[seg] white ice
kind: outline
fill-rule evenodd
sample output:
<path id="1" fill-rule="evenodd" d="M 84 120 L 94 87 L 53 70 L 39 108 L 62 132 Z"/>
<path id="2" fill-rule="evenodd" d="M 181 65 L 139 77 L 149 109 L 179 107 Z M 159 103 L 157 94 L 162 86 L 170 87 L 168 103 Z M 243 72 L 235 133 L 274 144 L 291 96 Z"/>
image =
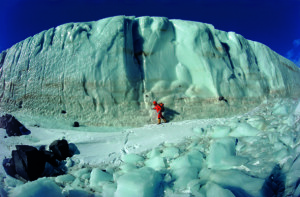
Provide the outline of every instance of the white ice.
<path id="1" fill-rule="evenodd" d="M 68 170 L 67 174 L 56 177 L 41 178 L 35 181 L 24 183 L 6 175 L 3 167 L 0 168 L 2 196 L 38 196 L 42 193 L 51 196 L 187 196 L 262 196 L 267 193 L 287 196 L 300 193 L 299 179 L 300 127 L 300 69 L 290 61 L 280 56 L 263 44 L 247 40 L 237 33 L 216 30 L 212 25 L 196 22 L 169 19 L 162 17 L 136 17 L 117 16 L 92 22 L 65 24 L 40 33 L 17 44 L 0 54 L 0 115 L 9 111 L 31 130 L 31 135 L 5 138 L 5 129 L 0 129 L 1 160 L 11 157 L 11 151 L 15 149 L 15 145 L 24 144 L 35 146 L 49 145 L 52 141 L 64 138 L 78 150 L 74 156 L 63 163 Z M 153 100 L 165 102 L 168 123 L 160 125 L 153 124 L 157 121 L 156 113 L 151 109 Z M 72 128 L 73 121 L 79 121 L 80 127 Z M 277 188 L 286 188 L 279 194 L 275 192 Z"/>
<path id="2" fill-rule="evenodd" d="M 225 196 L 263 196 L 264 192 L 272 192 L 276 188 L 270 188 L 267 183 L 268 178 L 277 164 L 281 167 L 277 175 L 283 179 L 273 178 L 285 187 L 284 196 L 299 194 L 299 188 L 297 184 L 300 176 L 299 160 L 300 148 L 300 129 L 298 108 L 300 100 L 290 99 L 279 99 L 270 101 L 266 101 L 256 108 L 244 114 L 228 118 L 210 119 L 199 119 L 175 122 L 159 125 L 152 124 L 133 128 L 112 128 L 98 127 L 87 127 L 54 129 L 33 127 L 31 119 L 22 118 L 26 126 L 31 130 L 31 134 L 27 136 L 4 138 L 5 131 L 1 129 L 1 160 L 11 157 L 11 152 L 17 144 L 26 144 L 35 146 L 48 145 L 54 140 L 64 138 L 76 145 L 80 153 L 68 158 L 66 164 L 68 168 L 67 174 L 56 177 L 41 178 L 32 182 L 24 183 L 6 175 L 1 166 L 2 188 L 2 195 L 21 196 L 25 193 L 29 196 L 39 196 L 41 192 L 46 192 L 53 196 L 120 196 L 124 197 L 141 196 Z M 278 113 L 278 106 L 283 109 L 290 113 Z"/>
<path id="3" fill-rule="evenodd" d="M 146 123 L 150 124 L 155 118 L 149 111 L 153 100 L 163 101 L 169 109 L 168 117 L 176 121 L 203 118 L 222 117 L 239 113 L 243 113 L 260 104 L 265 98 L 277 96 L 300 96 L 300 70 L 296 65 L 276 53 L 263 44 L 248 40 L 236 33 L 217 30 L 212 25 L 198 22 L 179 20 L 170 20 L 164 17 L 138 17 L 117 16 L 91 22 L 79 23 L 69 23 L 44 31 L 17 44 L 0 54 L 0 112 L 9 110 L 17 113 L 56 118 L 65 119 L 71 124 L 76 121 L 83 125 L 110 126 L 141 126 Z M 284 109 L 279 109 L 273 113 L 285 113 Z M 224 97 L 228 102 L 218 100 L 220 96 Z"/>

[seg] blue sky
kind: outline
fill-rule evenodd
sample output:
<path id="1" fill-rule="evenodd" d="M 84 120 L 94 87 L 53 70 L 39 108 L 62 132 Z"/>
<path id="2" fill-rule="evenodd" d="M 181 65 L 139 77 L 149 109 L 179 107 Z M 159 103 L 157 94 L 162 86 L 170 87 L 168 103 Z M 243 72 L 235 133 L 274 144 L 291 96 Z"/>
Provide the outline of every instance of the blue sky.
<path id="1" fill-rule="evenodd" d="M 227 31 L 233 31 L 243 36 L 248 39 L 260 42 L 270 47 L 271 49 L 293 61 L 300 66 L 300 0 L 179 0 L 74 0 L 0 0 L 1 4 L 0 9 L 0 51 L 9 48 L 16 43 L 40 32 L 65 23 L 72 22 L 80 22 L 93 21 L 108 17 L 119 15 L 142 16 L 164 16 L 170 19 L 179 19 L 196 21 L 213 24 L 216 29 Z"/>

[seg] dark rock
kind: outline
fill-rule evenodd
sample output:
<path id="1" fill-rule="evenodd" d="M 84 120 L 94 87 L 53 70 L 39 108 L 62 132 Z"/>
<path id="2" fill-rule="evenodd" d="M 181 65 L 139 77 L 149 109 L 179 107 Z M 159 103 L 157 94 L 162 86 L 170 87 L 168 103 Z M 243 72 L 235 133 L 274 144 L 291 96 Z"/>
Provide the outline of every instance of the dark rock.
<path id="1" fill-rule="evenodd" d="M 21 100 L 18 105 L 19 108 L 22 108 L 23 102 Z"/>
<path id="2" fill-rule="evenodd" d="M 6 129 L 7 127 L 8 122 L 9 120 L 12 116 L 8 114 L 5 115 L 1 117 L 0 118 L 0 128 Z"/>
<path id="3" fill-rule="evenodd" d="M 59 166 L 59 162 L 58 162 L 54 153 L 49 151 L 44 150 L 40 151 L 43 153 L 46 163 L 47 162 L 52 165 L 52 166 L 57 167 Z"/>
<path id="4" fill-rule="evenodd" d="M 8 136 L 21 136 L 22 134 L 19 128 L 16 124 L 8 124 L 6 128 L 6 132 Z"/>
<path id="5" fill-rule="evenodd" d="M 64 140 L 56 140 L 51 143 L 49 147 L 50 151 L 47 151 L 45 145 L 40 147 L 39 150 L 34 147 L 26 145 L 17 145 L 16 148 L 17 150 L 12 151 L 12 158 L 10 159 L 5 158 L 3 161 L 3 166 L 7 174 L 24 182 L 29 181 L 34 181 L 40 177 L 49 176 L 56 176 L 64 174 L 67 172 L 67 168 L 62 160 L 63 160 L 76 154 L 80 154 L 79 150 L 77 149 L 76 145 L 71 143 L 69 147 L 68 141 Z"/>
<path id="6" fill-rule="evenodd" d="M 225 96 L 220 96 L 219 99 L 219 101 L 223 101 L 227 103 L 228 103 L 228 100 L 223 97 Z"/>
<path id="7" fill-rule="evenodd" d="M 49 148 L 54 154 L 56 159 L 60 161 L 64 160 L 68 157 L 73 156 L 70 154 L 68 142 L 67 141 L 63 139 L 64 140 L 55 140 L 55 141 L 51 143 Z"/>
<path id="8" fill-rule="evenodd" d="M 3 161 L 2 166 L 3 164 L 3 167 L 8 175 L 13 176 L 11 177 L 15 177 L 16 174 L 15 167 L 14 163 L 12 158 L 5 158 Z"/>
<path id="9" fill-rule="evenodd" d="M 7 132 L 8 136 L 17 136 L 26 135 L 30 134 L 30 131 L 23 125 L 13 116 L 8 114 L 7 114 L 4 116 L 0 117 L 0 128 L 2 128 L 6 129 L 6 134 Z"/>
<path id="10" fill-rule="evenodd" d="M 69 151 L 71 156 L 75 155 L 76 154 L 80 154 L 80 152 L 76 145 L 73 143 L 69 143 Z"/>
<path id="11" fill-rule="evenodd" d="M 74 122 L 73 127 L 79 127 L 79 125 L 80 127 L 79 122 Z"/>
<path id="12" fill-rule="evenodd" d="M 38 179 L 42 174 L 45 168 L 45 162 L 46 164 L 45 158 L 42 152 L 38 151 L 35 147 L 24 145 L 18 145 L 16 146 L 17 150 L 13 151 L 12 152 L 12 159 L 15 166 L 15 169 L 16 173 L 26 180 L 32 181 Z"/>

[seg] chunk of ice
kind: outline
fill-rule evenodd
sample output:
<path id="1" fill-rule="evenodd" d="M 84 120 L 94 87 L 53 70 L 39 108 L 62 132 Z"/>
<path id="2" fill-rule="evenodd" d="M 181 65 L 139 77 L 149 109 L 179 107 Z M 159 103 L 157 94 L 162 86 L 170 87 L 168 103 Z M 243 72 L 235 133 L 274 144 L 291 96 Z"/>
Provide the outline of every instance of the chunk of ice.
<path id="1" fill-rule="evenodd" d="M 257 129 L 251 126 L 250 124 L 246 123 L 242 123 L 238 124 L 236 128 L 232 130 L 232 131 L 229 135 L 229 136 L 236 137 L 252 136 L 256 136 L 256 135 L 261 132 Z"/>
<path id="2" fill-rule="evenodd" d="M 219 138 L 228 136 L 229 133 L 231 129 L 229 126 L 222 125 L 218 125 L 214 127 L 213 128 L 213 132 L 211 133 L 211 137 L 214 138 Z"/>
<path id="3" fill-rule="evenodd" d="M 145 165 L 153 169 L 158 171 L 166 169 L 165 168 L 165 163 L 164 158 L 160 157 L 155 157 L 150 159 L 149 159 L 145 161 Z"/>
<path id="4" fill-rule="evenodd" d="M 203 188 L 205 191 L 206 189 L 206 196 L 209 197 L 235 197 L 235 196 L 230 190 L 226 189 L 223 188 L 218 185 L 211 182 L 208 182 Z"/>
<path id="5" fill-rule="evenodd" d="M 218 139 L 214 142 L 213 143 L 210 148 L 210 151 L 207 158 L 207 164 L 208 168 L 217 169 L 230 169 L 236 166 L 239 166 L 247 162 L 247 159 L 242 157 L 236 156 L 236 152 L 235 147 L 236 140 L 233 138 L 221 138 L 219 139 Z"/>
<path id="6" fill-rule="evenodd" d="M 138 169 L 125 174 L 119 177 L 117 181 L 117 189 L 115 193 L 115 197 L 145 197 L 160 196 L 161 194 L 161 187 L 160 189 L 162 179 L 161 175 L 159 173 L 148 167 L 144 167 L 139 169 Z"/>
<path id="7" fill-rule="evenodd" d="M 139 162 L 145 161 L 143 160 L 145 159 L 141 156 L 136 154 L 130 153 L 132 154 L 126 154 L 122 156 L 122 160 L 126 163 L 137 164 Z"/>
<path id="8" fill-rule="evenodd" d="M 28 182 L 23 185 L 17 187 L 13 189 L 10 195 L 16 197 L 41 197 L 39 196 L 48 197 L 54 197 L 52 196 L 59 197 L 63 197 L 62 192 L 58 185 L 53 181 L 47 178 L 41 178 L 37 180 L 32 182 Z"/>
<path id="9" fill-rule="evenodd" d="M 94 168 L 91 173 L 90 180 L 90 186 L 96 188 L 94 187 L 98 187 L 104 184 L 105 183 L 113 180 L 113 176 L 110 174 L 98 168 Z"/>

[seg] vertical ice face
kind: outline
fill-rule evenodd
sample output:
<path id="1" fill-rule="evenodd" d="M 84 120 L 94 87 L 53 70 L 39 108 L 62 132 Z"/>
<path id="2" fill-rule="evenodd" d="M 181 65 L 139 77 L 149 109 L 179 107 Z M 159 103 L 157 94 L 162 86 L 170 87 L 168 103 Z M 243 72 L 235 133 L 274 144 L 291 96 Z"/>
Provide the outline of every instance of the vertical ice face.
<path id="1" fill-rule="evenodd" d="M 25 110 L 30 113 L 58 116 L 63 109 L 67 112 L 64 116 L 71 119 L 76 119 L 87 123 L 109 125 L 144 124 L 151 119 L 150 102 L 155 99 L 164 102 L 171 111 L 170 116 L 176 120 L 193 118 L 219 116 L 226 115 L 257 104 L 264 98 L 275 95 L 288 96 L 294 94 L 298 97 L 300 84 L 300 71 L 294 64 L 277 54 L 262 44 L 247 40 L 241 36 L 232 32 L 225 32 L 217 30 L 211 25 L 196 22 L 177 20 L 169 20 L 163 17 L 133 17 L 117 16 L 93 22 L 65 24 L 40 33 L 21 42 L 0 54 L 0 89 L 1 111 L 10 111 Z M 220 95 L 227 99 L 227 103 L 218 101 Z"/>
<path id="2" fill-rule="evenodd" d="M 167 97 L 175 93 L 171 86 L 177 79 L 176 69 L 176 65 L 179 63 L 176 57 L 176 47 L 175 43 L 176 38 L 175 31 L 173 24 L 166 18 L 160 17 L 141 17 L 136 19 L 135 23 L 135 27 L 133 33 L 135 53 L 135 57 L 136 61 L 141 69 L 143 74 L 142 77 L 143 80 L 142 85 L 142 91 L 145 101 L 150 101 L 151 99 Z"/>

